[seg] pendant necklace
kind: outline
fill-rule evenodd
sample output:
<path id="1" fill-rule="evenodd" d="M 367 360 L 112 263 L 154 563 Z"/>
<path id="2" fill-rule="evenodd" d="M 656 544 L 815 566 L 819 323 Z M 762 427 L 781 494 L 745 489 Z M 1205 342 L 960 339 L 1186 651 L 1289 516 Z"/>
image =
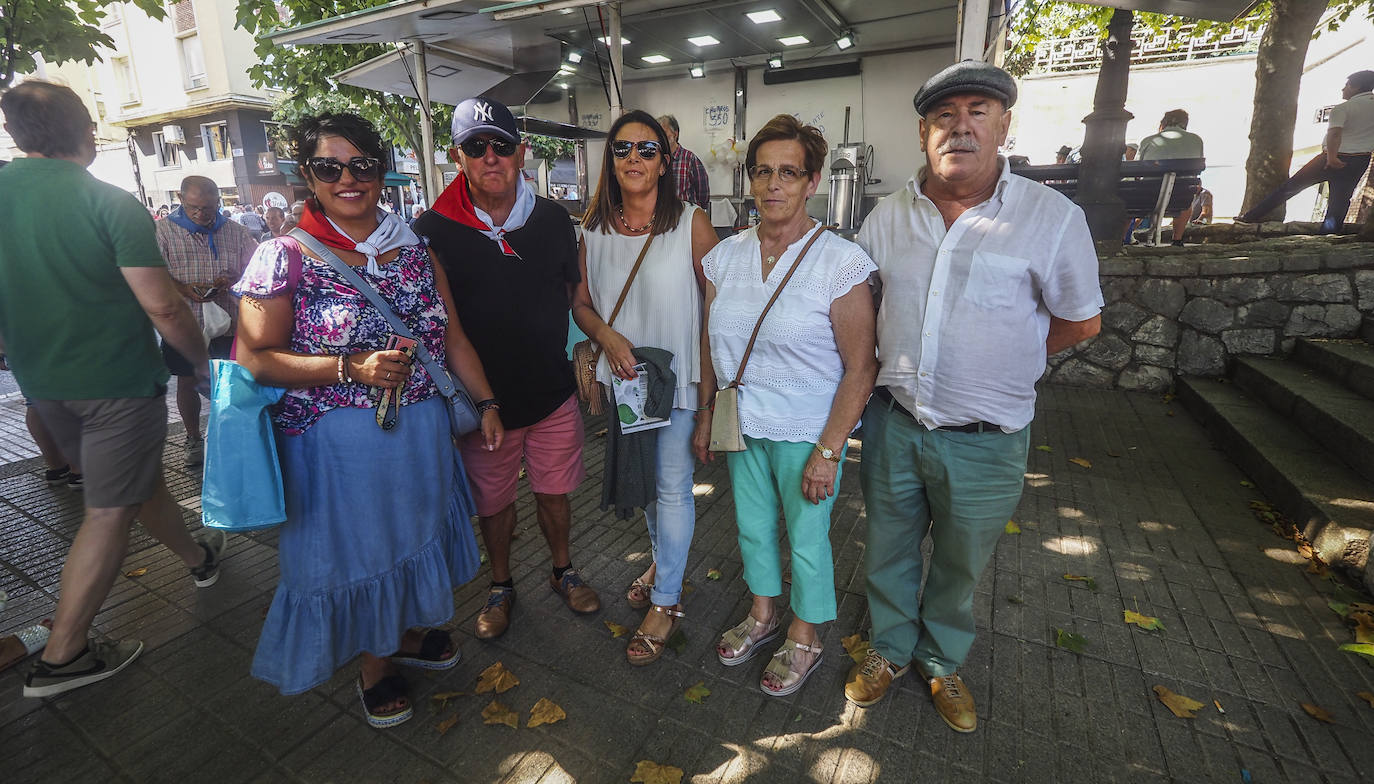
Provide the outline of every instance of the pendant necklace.
<path id="1" fill-rule="evenodd" d="M 619 217 L 620 221 L 626 230 L 632 233 L 638 234 L 648 230 L 652 225 L 652 217 L 650 222 L 641 227 L 633 227 L 627 222 L 622 205 L 616 209 L 618 209 Z"/>

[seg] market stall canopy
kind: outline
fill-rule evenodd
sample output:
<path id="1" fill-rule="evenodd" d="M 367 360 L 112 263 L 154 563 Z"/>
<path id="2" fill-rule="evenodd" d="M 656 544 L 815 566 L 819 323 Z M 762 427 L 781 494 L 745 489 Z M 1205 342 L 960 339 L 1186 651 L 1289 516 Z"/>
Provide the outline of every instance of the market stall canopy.
<path id="1" fill-rule="evenodd" d="M 478 63 L 435 46 L 427 46 L 427 66 L 429 99 L 453 106 L 472 96 L 482 95 L 510 106 L 518 106 L 542 101 L 541 91 L 557 73 L 554 69 L 515 74 Z M 414 57 L 405 51 L 393 51 L 335 74 L 333 78 L 342 83 L 395 95 L 417 98 L 417 77 Z"/>
<path id="2" fill-rule="evenodd" d="M 1258 4 L 1257 0 L 1078 0 L 1085 3 L 1122 9 L 1228 22 L 1246 14 Z"/>

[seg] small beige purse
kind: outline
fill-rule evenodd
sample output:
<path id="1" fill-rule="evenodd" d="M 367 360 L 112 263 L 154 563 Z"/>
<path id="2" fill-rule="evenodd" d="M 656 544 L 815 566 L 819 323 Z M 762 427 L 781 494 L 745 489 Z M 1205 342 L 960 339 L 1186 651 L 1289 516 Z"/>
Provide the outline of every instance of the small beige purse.
<path id="1" fill-rule="evenodd" d="M 831 227 L 822 226 L 812 237 L 802 249 L 759 316 L 739 365 L 735 377 L 728 385 L 717 392 L 713 404 L 709 450 L 715 452 L 740 452 L 746 449 L 738 407 L 740 383 L 764 319 L 777 300 L 786 285 L 811 247 L 820 236 Z"/>

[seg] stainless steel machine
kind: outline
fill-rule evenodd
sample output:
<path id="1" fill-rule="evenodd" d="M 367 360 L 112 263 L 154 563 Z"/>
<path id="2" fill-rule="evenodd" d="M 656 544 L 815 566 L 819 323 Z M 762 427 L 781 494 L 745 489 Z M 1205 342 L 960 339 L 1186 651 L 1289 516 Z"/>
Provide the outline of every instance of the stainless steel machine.
<path id="1" fill-rule="evenodd" d="M 850 107 L 846 107 L 843 142 L 832 150 L 830 166 L 829 191 L 826 222 L 837 227 L 842 232 L 853 232 L 860 223 L 865 188 L 871 181 L 874 152 L 872 145 L 865 145 L 863 141 L 849 142 Z"/>

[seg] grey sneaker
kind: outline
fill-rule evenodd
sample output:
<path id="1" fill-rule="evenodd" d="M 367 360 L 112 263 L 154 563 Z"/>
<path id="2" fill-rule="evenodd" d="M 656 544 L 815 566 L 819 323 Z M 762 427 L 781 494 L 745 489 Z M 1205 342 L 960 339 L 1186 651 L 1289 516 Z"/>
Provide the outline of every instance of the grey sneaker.
<path id="1" fill-rule="evenodd" d="M 199 544 L 206 554 L 205 559 L 201 566 L 191 568 L 190 571 L 196 586 L 200 588 L 206 588 L 214 585 L 220 577 L 221 556 L 226 547 L 227 537 L 223 532 L 218 532 L 218 536 L 213 537 L 215 541 L 201 540 Z"/>
<path id="2" fill-rule="evenodd" d="M 116 674 L 129 665 L 143 651 L 143 642 L 136 640 L 117 642 L 100 642 L 90 640 L 85 652 L 72 662 L 60 667 L 43 662 L 41 658 L 35 663 L 26 678 L 22 693 L 24 697 L 35 698 L 53 696 L 104 680 Z"/>
<path id="3" fill-rule="evenodd" d="M 184 466 L 188 468 L 199 466 L 203 463 L 204 455 L 204 442 L 203 438 L 194 440 L 187 438 L 185 444 Z"/>

